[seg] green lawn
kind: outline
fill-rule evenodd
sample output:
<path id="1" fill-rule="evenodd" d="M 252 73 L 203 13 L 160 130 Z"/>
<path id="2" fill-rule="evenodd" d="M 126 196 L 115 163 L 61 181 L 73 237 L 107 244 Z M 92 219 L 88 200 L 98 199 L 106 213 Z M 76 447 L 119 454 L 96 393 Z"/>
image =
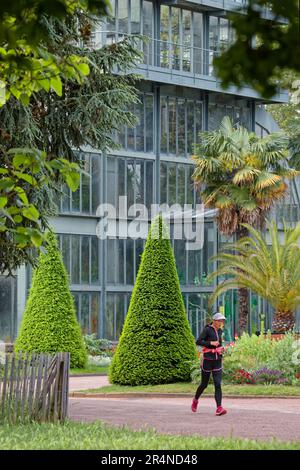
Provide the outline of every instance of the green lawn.
<path id="1" fill-rule="evenodd" d="M 85 375 L 92 374 L 108 374 L 108 368 L 107 366 L 103 367 L 96 366 L 94 365 L 90 365 L 92 366 L 87 366 L 87 367 L 83 369 L 79 369 L 75 368 L 74 369 L 70 369 L 70 375 L 76 375 L 87 374 Z"/>
<path id="2" fill-rule="evenodd" d="M 185 393 L 193 395 L 197 387 L 198 386 L 190 383 L 177 383 L 175 384 L 169 384 L 150 386 L 137 386 L 135 387 L 129 386 L 111 385 L 95 389 L 85 390 L 83 391 L 90 393 L 128 393 L 137 392 L 144 393 L 142 392 L 151 393 Z M 289 396 L 300 396 L 300 386 L 265 385 L 231 385 L 223 384 L 222 388 L 223 392 L 223 395 L 245 395 L 264 396 L 268 395 L 273 396 L 278 396 L 282 395 Z M 214 388 L 211 383 L 203 394 L 214 393 Z"/>
<path id="3" fill-rule="evenodd" d="M 121 450 L 197 450 L 220 449 L 239 450 L 287 449 L 300 450 L 300 443 L 285 443 L 274 440 L 267 442 L 240 439 L 224 438 L 202 438 L 198 435 L 188 436 L 181 436 L 161 435 L 153 431 L 141 431 L 137 432 L 124 428 L 116 428 L 97 422 L 91 424 L 68 422 L 64 425 L 52 424 L 35 424 L 10 426 L 6 425 L 0 426 L 0 450 L 7 450 Z"/>

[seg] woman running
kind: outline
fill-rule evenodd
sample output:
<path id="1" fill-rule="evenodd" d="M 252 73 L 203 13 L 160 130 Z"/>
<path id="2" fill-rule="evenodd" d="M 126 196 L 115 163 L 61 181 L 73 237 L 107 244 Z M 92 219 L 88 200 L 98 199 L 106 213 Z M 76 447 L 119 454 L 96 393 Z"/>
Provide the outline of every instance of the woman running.
<path id="1" fill-rule="evenodd" d="M 222 406 L 222 391 L 221 387 L 222 375 L 222 355 L 223 351 L 222 342 L 222 330 L 221 328 L 224 324 L 225 318 L 220 312 L 213 314 L 213 322 L 204 328 L 196 342 L 196 344 L 203 347 L 203 359 L 201 367 L 202 371 L 202 379 L 200 384 L 196 391 L 195 397 L 192 402 L 191 408 L 193 412 L 197 412 L 198 402 L 199 398 L 208 385 L 211 372 L 212 372 L 215 390 L 215 397 L 217 408 L 216 413 L 217 417 L 225 414 L 228 412 Z"/>

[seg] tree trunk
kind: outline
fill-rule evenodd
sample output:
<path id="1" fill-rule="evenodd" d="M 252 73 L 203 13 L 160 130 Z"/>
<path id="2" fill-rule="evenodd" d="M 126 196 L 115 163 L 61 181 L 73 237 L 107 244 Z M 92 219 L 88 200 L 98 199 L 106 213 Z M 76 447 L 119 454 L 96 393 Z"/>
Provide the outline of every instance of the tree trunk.
<path id="1" fill-rule="evenodd" d="M 248 289 L 244 288 L 239 288 L 238 291 L 238 309 L 239 307 L 238 313 L 239 317 L 238 326 L 239 330 L 238 333 L 240 334 L 246 331 L 247 329 L 249 314 L 249 294 Z"/>
<path id="2" fill-rule="evenodd" d="M 289 312 L 277 310 L 273 318 L 272 327 L 272 332 L 275 333 L 284 333 L 288 331 L 293 329 L 295 325 L 295 317 L 294 312 Z"/>
<path id="3" fill-rule="evenodd" d="M 238 326 L 239 332 L 238 330 L 239 335 L 247 330 L 248 321 L 249 315 L 249 292 L 247 288 L 238 288 L 238 313 L 239 317 Z M 249 235 L 248 230 L 244 227 L 239 226 L 238 231 L 237 229 L 236 236 L 237 240 L 238 240 Z"/>

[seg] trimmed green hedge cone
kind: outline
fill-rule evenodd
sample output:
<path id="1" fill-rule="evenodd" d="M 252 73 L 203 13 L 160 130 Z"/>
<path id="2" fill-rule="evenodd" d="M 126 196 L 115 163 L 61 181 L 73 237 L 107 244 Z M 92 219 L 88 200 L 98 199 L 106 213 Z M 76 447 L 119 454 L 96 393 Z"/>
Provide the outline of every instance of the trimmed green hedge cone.
<path id="1" fill-rule="evenodd" d="M 128 312 L 116 351 L 111 364 L 109 376 L 111 382 L 126 385 L 139 385 L 171 383 L 181 381 L 190 381 L 191 363 L 197 356 L 195 341 L 191 331 L 185 310 L 173 253 L 168 234 L 168 228 L 159 215 L 154 220 L 151 227 L 142 257 Z"/>
<path id="2" fill-rule="evenodd" d="M 42 353 L 69 352 L 71 360 L 71 367 L 83 368 L 86 365 L 87 355 L 80 327 L 76 317 L 74 302 L 72 295 L 69 288 L 68 277 L 57 243 L 56 236 L 49 231 L 48 238 L 47 252 L 40 254 L 38 266 L 34 272 L 32 285 L 21 325 L 20 332 L 15 344 L 15 350 Z"/>

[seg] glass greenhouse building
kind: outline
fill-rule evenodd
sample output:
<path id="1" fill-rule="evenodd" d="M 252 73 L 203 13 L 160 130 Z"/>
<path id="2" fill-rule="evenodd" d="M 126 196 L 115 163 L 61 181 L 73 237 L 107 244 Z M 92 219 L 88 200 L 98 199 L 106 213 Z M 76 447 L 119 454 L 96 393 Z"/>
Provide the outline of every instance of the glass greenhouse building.
<path id="1" fill-rule="evenodd" d="M 79 320 L 85 333 L 95 333 L 102 338 L 118 340 L 125 318 L 145 241 L 140 238 L 133 239 L 124 236 L 123 220 L 117 219 L 119 236 L 100 239 L 95 235 L 99 220 L 97 209 L 100 203 L 106 202 L 118 207 L 119 196 L 127 196 L 128 207 L 135 203 L 144 204 L 149 208 L 153 204 L 196 204 L 200 202 L 191 180 L 194 165 L 191 156 L 193 143 L 197 141 L 199 131 L 217 129 L 223 117 L 228 114 L 235 123 L 239 123 L 263 136 L 276 129 L 275 124 L 263 108 L 263 102 L 252 89 L 246 87 L 240 90 L 231 88 L 223 92 L 214 74 L 212 63 L 214 56 L 234 40 L 234 32 L 227 17 L 229 12 L 244 0 L 172 0 L 162 1 L 140 0 L 115 0 L 113 4 L 114 14 L 93 33 L 93 43 L 98 46 L 120 40 L 126 35 L 141 34 L 149 37 L 149 41 L 143 44 L 144 62 L 135 70 L 144 77 L 139 83 L 140 101 L 132 110 L 139 120 L 135 128 L 122 128 L 115 137 L 122 149 L 108 154 L 102 154 L 96 149 L 88 148 L 80 155 L 84 162 L 85 173 L 81 177 L 80 189 L 74 193 L 66 192 L 59 205 L 60 216 L 53 218 L 52 223 L 58 235 L 63 258 L 70 277 L 70 285 L 75 301 Z M 207 216 L 205 220 L 204 245 L 200 251 L 185 251 L 185 240 L 172 240 L 179 278 L 188 317 L 195 337 L 205 321 L 208 297 L 214 287 L 207 282 L 207 276 L 213 267 L 208 260 L 226 240 L 218 233 L 213 217 Z M 0 340 L 14 340 L 22 317 L 31 280 L 31 269 L 23 265 L 12 278 L 0 276 Z M 266 327 L 271 327 L 272 310 L 253 294 L 250 300 L 251 314 L 248 331 L 260 330 L 259 312 L 267 312 Z M 229 293 L 219 301 L 224 305 L 228 323 L 228 338 L 234 336 L 237 324 L 237 299 L 235 293 Z M 290 216 L 290 223 L 299 219 L 299 193 L 296 184 L 283 204 L 276 211 L 277 220 L 283 211 Z M 276 103 L 288 102 L 287 93 L 281 92 L 272 99 Z"/>

